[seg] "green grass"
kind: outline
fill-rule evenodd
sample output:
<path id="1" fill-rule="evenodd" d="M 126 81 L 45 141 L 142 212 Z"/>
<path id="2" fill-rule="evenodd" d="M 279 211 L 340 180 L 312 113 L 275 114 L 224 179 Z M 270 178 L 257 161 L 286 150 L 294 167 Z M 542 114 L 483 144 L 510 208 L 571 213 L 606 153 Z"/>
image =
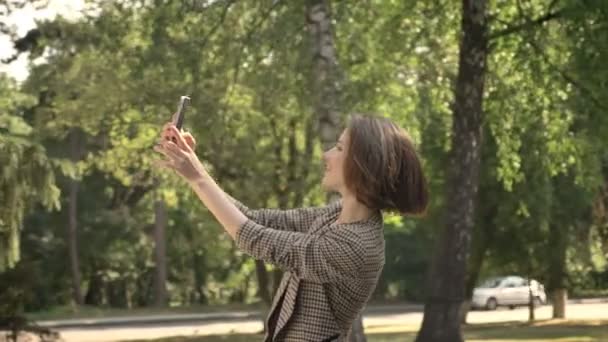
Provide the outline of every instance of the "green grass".
<path id="1" fill-rule="evenodd" d="M 569 294 L 569 299 L 594 298 L 607 298 L 608 296 L 608 289 L 594 289 L 590 290 L 582 289 L 580 290 L 574 290 L 573 293 Z"/>
<path id="2" fill-rule="evenodd" d="M 470 340 L 499 341 L 559 341 L 563 342 L 586 341 L 608 341 L 608 321 L 541 321 L 532 325 L 523 323 L 514 323 L 507 325 L 503 324 L 498 326 L 495 324 L 468 331 L 467 335 Z"/>
<path id="3" fill-rule="evenodd" d="M 44 320 L 55 320 L 79 318 L 99 318 L 108 317 L 139 316 L 163 314 L 174 314 L 211 313 L 224 312 L 265 310 L 264 304 L 253 304 L 249 305 L 241 304 L 227 304 L 229 305 L 207 306 L 195 306 L 167 308 L 160 308 L 148 307 L 127 309 L 115 308 L 108 308 L 92 306 L 81 306 L 76 309 L 70 306 L 64 306 L 56 307 L 43 311 L 28 313 L 25 315 L 30 319 L 35 321 Z"/>
<path id="4" fill-rule="evenodd" d="M 547 342 L 551 341 L 566 342 L 587 342 L 594 341 L 601 342 L 608 341 L 608 321 L 540 321 L 533 324 L 521 323 L 508 323 L 471 325 L 464 328 L 466 341 L 475 342 L 479 341 L 492 342 Z M 369 342 L 404 342 L 414 341 L 418 327 L 408 326 L 386 326 L 384 327 L 373 327 L 366 329 L 367 336 Z M 249 342 L 262 340 L 262 335 L 235 334 L 223 336 L 189 337 L 179 337 L 151 340 L 155 342 Z"/>

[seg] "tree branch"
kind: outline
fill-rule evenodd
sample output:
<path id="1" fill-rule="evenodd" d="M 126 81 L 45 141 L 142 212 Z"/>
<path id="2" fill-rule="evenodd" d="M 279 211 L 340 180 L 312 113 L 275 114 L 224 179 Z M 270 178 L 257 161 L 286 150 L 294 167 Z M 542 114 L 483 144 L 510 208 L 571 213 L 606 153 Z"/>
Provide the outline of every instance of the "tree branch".
<path id="1" fill-rule="evenodd" d="M 236 0 L 229 0 L 225 5 L 223 9 L 219 19 L 203 38 L 203 48 L 209 40 L 211 36 L 215 34 L 222 25 L 224 22 L 226 18 L 231 6 L 235 4 Z"/>
<path id="2" fill-rule="evenodd" d="M 271 15 L 273 11 L 283 4 L 282 0 L 277 0 L 264 12 L 263 12 L 260 20 L 253 19 L 251 26 L 247 32 L 239 39 L 244 46 L 249 45 L 253 36 L 260 28 L 264 23 Z M 234 72 L 232 77 L 233 83 L 237 82 L 240 70 L 241 59 L 243 55 L 243 49 L 241 49 L 236 59 Z"/>
<path id="3" fill-rule="evenodd" d="M 549 58 L 542 49 L 536 42 L 529 38 L 528 42 L 540 55 L 548 66 L 556 72 L 567 82 L 579 90 L 582 94 L 587 96 L 597 107 L 604 110 L 608 110 L 608 107 L 605 105 L 593 95 L 592 91 L 587 88 L 581 83 L 561 69 L 556 65 L 551 62 Z"/>
<path id="4" fill-rule="evenodd" d="M 506 28 L 490 34 L 489 40 L 493 40 L 497 38 L 502 37 L 526 29 L 539 25 L 551 20 L 559 18 L 564 14 L 564 8 L 551 12 L 544 15 L 533 20 L 529 21 L 519 24 L 514 24 Z"/>

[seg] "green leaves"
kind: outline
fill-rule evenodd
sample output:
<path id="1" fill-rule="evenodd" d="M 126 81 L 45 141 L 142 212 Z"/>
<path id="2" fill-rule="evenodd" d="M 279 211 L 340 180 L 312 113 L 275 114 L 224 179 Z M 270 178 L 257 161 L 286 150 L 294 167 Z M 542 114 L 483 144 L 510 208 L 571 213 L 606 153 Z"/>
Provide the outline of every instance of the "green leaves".
<path id="1" fill-rule="evenodd" d="M 34 203 L 39 203 L 48 209 L 59 209 L 59 190 L 55 184 L 53 168 L 44 148 L 34 134 L 32 127 L 27 124 L 21 115 L 25 107 L 31 104 L 31 97 L 19 92 L 11 81 L 2 75 L 0 79 L 0 88 L 4 99 L 0 103 L 0 163 L 2 167 L 0 175 L 0 202 L 4 204 L 0 208 L 0 271 L 14 266 L 20 257 L 20 232 L 26 210 L 32 207 Z"/>
<path id="2" fill-rule="evenodd" d="M 22 119 L 20 117 L 7 115 L 8 114 L 2 114 L 0 117 L 0 129 L 6 130 L 9 134 L 14 135 L 30 135 L 33 129 Z"/>
<path id="3" fill-rule="evenodd" d="M 184 125 L 198 140 L 197 152 L 226 191 L 254 207 L 316 205 L 325 198 L 319 186 L 321 153 L 311 103 L 312 68 L 303 2 L 267 1 L 216 1 L 205 6 L 171 1 L 133 6 L 119 2 L 96 2 L 100 12 L 74 22 L 58 19 L 38 23 L 40 34 L 35 53 L 47 58 L 32 65 L 29 77 L 20 88 L 5 77 L 0 78 L 0 202 L 12 204 L 0 210 L 0 230 L 5 242 L 16 241 L 18 228 L 22 226 L 45 246 L 63 250 L 67 213 L 49 214 L 38 209 L 30 218 L 39 223 L 23 224 L 28 209 L 40 202 L 53 209 L 68 200 L 57 192 L 69 178 L 80 179 L 81 187 L 78 218 L 82 223 L 83 275 L 87 283 L 100 274 L 111 283 L 125 281 L 141 305 L 145 305 L 146 281 L 152 266 L 150 230 L 155 197 L 161 196 L 169 207 L 168 245 L 172 294 L 184 302 L 203 287 L 211 301 L 224 302 L 230 299 L 219 290 L 223 283 L 231 283 L 233 293 L 249 291 L 235 288 L 251 276 L 252 265 L 239 254 L 195 196 L 178 177 L 154 167 L 152 161 L 160 157 L 151 150 L 163 123 L 169 120 L 180 95 L 190 94 L 193 101 Z M 573 190 L 594 193 L 605 181 L 606 154 L 602 152 L 608 135 L 605 71 L 606 22 L 604 1 L 557 1 L 553 9 L 566 8 L 563 16 L 493 39 L 486 80 L 484 142 L 479 229 L 496 231 L 495 241 L 515 241 L 517 249 L 505 244 L 490 244 L 490 271 L 518 266 L 523 257 L 539 258 L 555 214 L 570 209 L 556 192 L 555 180 L 565 176 Z M 427 220 L 415 221 L 387 217 L 387 231 L 397 239 L 389 253 L 392 292 L 417 294 L 415 276 L 404 281 L 403 271 L 422 272 L 428 254 L 428 247 L 440 223 L 452 123 L 453 88 L 458 58 L 460 3 L 452 1 L 344 1 L 332 3 L 337 53 L 342 72 L 339 81 L 343 113 L 372 112 L 392 118 L 408 131 L 420 149 L 432 191 L 432 206 Z M 493 33 L 527 23 L 546 14 L 552 1 L 496 1 L 491 2 L 491 24 Z M 78 158 L 73 159 L 67 144 L 68 132 L 83 133 Z M 590 197 L 576 193 L 583 206 L 591 207 Z M 409 264 L 404 255 L 421 254 Z M 64 270 L 56 270 L 58 279 L 68 278 Z M 66 259 L 55 255 L 49 264 Z"/>

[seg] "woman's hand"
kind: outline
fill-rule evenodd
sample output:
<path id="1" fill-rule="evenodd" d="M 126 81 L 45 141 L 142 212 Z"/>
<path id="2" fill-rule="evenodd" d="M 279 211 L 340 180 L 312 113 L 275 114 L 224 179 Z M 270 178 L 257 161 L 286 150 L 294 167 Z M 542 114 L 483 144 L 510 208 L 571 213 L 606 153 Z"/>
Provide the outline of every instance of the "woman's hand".
<path id="1" fill-rule="evenodd" d="M 161 141 L 155 146 L 154 150 L 164 155 L 166 159 L 158 161 L 158 165 L 175 171 L 186 180 L 190 182 L 195 182 L 203 177 L 207 177 L 208 173 L 194 152 L 196 142 L 190 133 L 181 133 L 171 122 L 164 125 L 161 135 Z"/>
<path id="2" fill-rule="evenodd" d="M 171 126 L 174 126 L 174 124 L 171 120 L 171 122 L 167 122 L 163 127 L 161 134 L 161 141 L 170 140 L 174 142 L 174 143 L 178 143 L 176 139 L 172 139 L 174 136 L 170 129 Z M 195 150 L 196 145 L 196 141 L 192 135 L 188 132 L 186 132 L 180 131 L 181 135 L 183 136 L 186 143 L 192 150 Z"/>
<path id="3" fill-rule="evenodd" d="M 168 123 L 163 128 L 161 135 L 161 141 L 153 148 L 158 152 L 162 153 L 166 158 L 157 162 L 161 166 L 171 169 L 175 171 L 187 180 L 192 188 L 203 203 L 222 225 L 231 237 L 235 239 L 238 229 L 247 221 L 247 217 L 232 203 L 223 191 L 217 184 L 208 174 L 206 170 L 194 152 L 195 140 L 189 133 L 183 133 L 178 130 L 173 123 Z"/>

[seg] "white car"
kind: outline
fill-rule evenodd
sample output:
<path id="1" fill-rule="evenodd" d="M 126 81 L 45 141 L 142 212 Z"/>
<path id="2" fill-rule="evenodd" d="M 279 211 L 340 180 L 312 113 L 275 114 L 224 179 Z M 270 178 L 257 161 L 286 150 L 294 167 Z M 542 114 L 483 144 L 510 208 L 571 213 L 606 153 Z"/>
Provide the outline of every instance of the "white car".
<path id="1" fill-rule="evenodd" d="M 517 276 L 500 277 L 490 278 L 474 289 L 471 304 L 471 308 L 483 308 L 489 310 L 494 310 L 499 306 L 506 306 L 513 308 L 517 306 L 528 305 L 530 298 L 530 289 L 532 292 L 533 302 L 536 307 L 546 303 L 546 294 L 543 285 L 535 280 L 531 280 L 529 287 L 527 279 Z"/>

